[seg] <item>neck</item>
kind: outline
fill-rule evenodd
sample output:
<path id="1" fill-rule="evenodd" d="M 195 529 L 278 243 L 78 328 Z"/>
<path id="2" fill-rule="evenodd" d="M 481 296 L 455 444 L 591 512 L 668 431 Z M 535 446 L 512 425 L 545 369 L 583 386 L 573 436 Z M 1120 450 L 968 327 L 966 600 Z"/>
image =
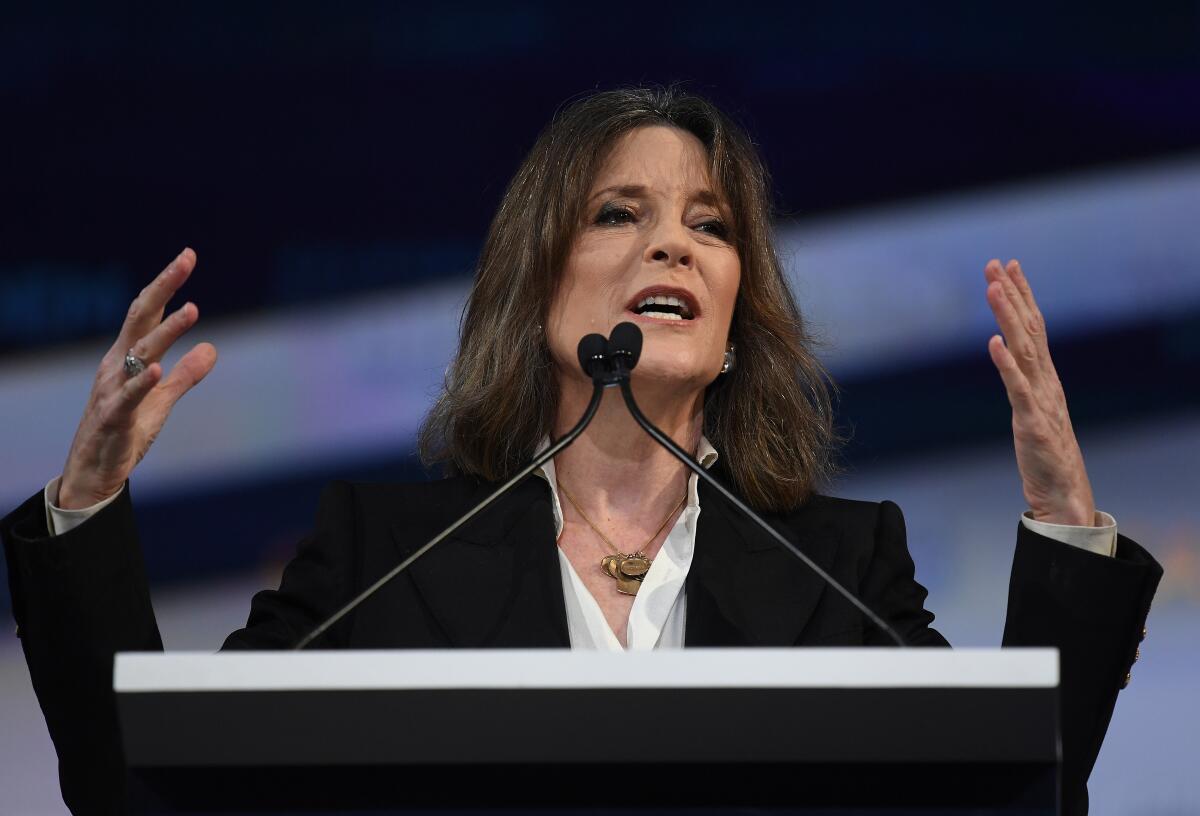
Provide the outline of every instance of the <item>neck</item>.
<path id="1" fill-rule="evenodd" d="M 606 518 L 636 516 L 653 526 L 683 498 L 689 472 L 686 467 L 645 433 L 630 414 L 617 388 L 608 388 L 592 423 L 576 442 L 555 458 L 555 475 L 582 507 Z M 639 406 L 650 421 L 685 450 L 696 451 L 703 428 L 703 393 L 681 388 L 651 388 L 635 379 L 632 387 Z M 560 386 L 559 408 L 554 437 L 562 436 L 581 415 L 591 395 L 590 383 L 573 381 Z"/>

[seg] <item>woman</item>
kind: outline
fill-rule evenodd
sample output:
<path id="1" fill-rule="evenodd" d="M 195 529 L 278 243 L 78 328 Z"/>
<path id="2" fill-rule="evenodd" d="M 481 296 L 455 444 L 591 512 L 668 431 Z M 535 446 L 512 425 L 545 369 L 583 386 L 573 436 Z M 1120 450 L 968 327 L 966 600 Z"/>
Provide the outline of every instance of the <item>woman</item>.
<path id="1" fill-rule="evenodd" d="M 423 453 L 448 465 L 454 477 L 418 485 L 331 485 L 322 498 L 316 529 L 286 569 L 279 589 L 257 594 L 246 627 L 227 638 L 226 648 L 285 648 L 478 500 L 577 420 L 592 388 L 575 361 L 578 338 L 632 319 L 646 336 L 632 385 L 646 414 L 888 621 L 911 644 L 946 645 L 923 606 L 897 506 L 827 498 L 814 492 L 828 471 L 834 441 L 826 385 L 771 245 L 766 177 L 749 139 L 708 102 L 668 88 L 595 93 L 559 113 L 513 179 L 489 232 L 463 322 L 460 351 L 422 436 Z M 716 645 L 886 645 L 891 641 L 786 552 L 776 547 L 639 430 L 611 390 L 588 431 L 553 462 L 331 629 L 318 644 L 327 647 L 506 647 L 641 648 Z M 165 379 L 158 359 L 199 317 L 190 302 L 162 321 L 163 307 L 193 271 L 196 255 L 186 249 L 134 301 L 119 337 L 103 361 L 62 475 L 0 523 L 9 558 L 15 611 L 34 682 L 59 753 L 64 797 L 75 810 L 120 809 L 119 752 L 109 681 L 113 651 L 162 648 L 143 575 L 126 480 L 158 433 L 174 403 L 214 367 L 217 352 L 208 343 L 194 347 Z M 988 300 L 1004 333 L 988 346 L 1011 401 L 1017 460 L 1030 510 L 1019 525 L 1005 644 L 1058 646 L 1062 651 L 1065 812 L 1086 811 L 1086 779 L 1135 649 L 1161 569 L 1140 546 L 1117 535 L 1112 518 L 1097 512 L 1032 294 L 1018 264 L 993 261 L 985 269 Z"/>

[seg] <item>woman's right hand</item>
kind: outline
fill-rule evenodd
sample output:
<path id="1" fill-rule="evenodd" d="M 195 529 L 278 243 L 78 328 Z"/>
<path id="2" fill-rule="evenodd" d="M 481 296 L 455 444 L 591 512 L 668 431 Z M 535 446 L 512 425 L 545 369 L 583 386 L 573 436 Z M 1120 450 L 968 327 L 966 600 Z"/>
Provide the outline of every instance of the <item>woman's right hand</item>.
<path id="1" fill-rule="evenodd" d="M 163 320 L 164 306 L 191 274 L 197 259 L 192 249 L 184 249 L 133 301 L 119 335 L 100 363 L 87 404 L 68 455 L 55 505 L 63 509 L 83 509 L 116 494 L 149 449 L 177 400 L 207 375 L 216 364 L 217 350 L 209 343 L 199 343 L 182 357 L 164 381 L 160 360 L 177 339 L 198 321 L 198 308 L 189 301 Z M 129 379 L 124 370 L 125 354 L 129 351 L 147 362 L 144 371 Z"/>

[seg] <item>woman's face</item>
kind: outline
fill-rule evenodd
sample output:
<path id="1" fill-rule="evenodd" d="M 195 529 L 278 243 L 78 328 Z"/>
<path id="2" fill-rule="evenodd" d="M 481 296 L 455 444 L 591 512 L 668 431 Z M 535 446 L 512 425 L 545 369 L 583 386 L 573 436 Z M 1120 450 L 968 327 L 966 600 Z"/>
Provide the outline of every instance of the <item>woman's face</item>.
<path id="1" fill-rule="evenodd" d="M 685 390 L 699 390 L 711 383 L 721 369 L 740 278 L 740 259 L 728 237 L 727 214 L 709 179 L 707 154 L 701 142 L 690 133 L 661 125 L 632 130 L 617 141 L 596 177 L 585 204 L 585 219 L 561 276 L 545 327 L 559 375 L 586 379 L 577 362 L 577 344 L 584 335 L 595 332 L 608 336 L 615 325 L 626 320 L 638 324 L 645 337 L 635 380 L 665 382 Z"/>

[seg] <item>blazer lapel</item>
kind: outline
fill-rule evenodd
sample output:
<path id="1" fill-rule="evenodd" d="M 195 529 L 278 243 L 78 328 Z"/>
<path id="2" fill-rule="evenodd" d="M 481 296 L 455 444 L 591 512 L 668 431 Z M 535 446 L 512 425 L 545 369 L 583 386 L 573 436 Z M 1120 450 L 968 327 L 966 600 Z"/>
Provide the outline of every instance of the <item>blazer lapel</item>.
<path id="1" fill-rule="evenodd" d="M 542 479 L 532 475 L 453 535 L 422 556 L 408 570 L 420 597 L 452 646 L 474 648 L 497 647 L 569 647 L 569 638 L 548 488 Z M 405 557 L 421 545 L 400 521 L 393 526 L 393 537 Z M 486 482 L 461 505 L 463 513 L 497 486 Z"/>
<path id="2" fill-rule="evenodd" d="M 453 647 L 569 647 L 570 642 L 548 485 L 533 475 L 466 526 L 415 562 L 408 572 L 422 602 Z M 824 581 L 702 482 L 699 487 L 701 508 L 692 565 L 686 582 L 687 604 L 685 646 L 795 646 L 825 590 Z M 830 568 L 838 547 L 838 534 L 830 527 L 807 528 L 804 508 L 786 516 L 763 514 L 767 521 L 823 568 Z M 399 519 L 391 530 L 401 556 L 407 556 L 424 541 Z M 464 512 L 496 488 L 486 482 L 465 498 L 457 512 Z"/>
<path id="3" fill-rule="evenodd" d="M 701 510 L 692 565 L 687 582 L 687 615 L 685 641 L 687 646 L 795 646 L 826 587 L 820 577 L 703 482 L 699 490 Z M 800 534 L 803 509 L 787 516 L 759 514 L 823 568 L 829 569 L 838 546 L 837 535 L 830 527 Z"/>

